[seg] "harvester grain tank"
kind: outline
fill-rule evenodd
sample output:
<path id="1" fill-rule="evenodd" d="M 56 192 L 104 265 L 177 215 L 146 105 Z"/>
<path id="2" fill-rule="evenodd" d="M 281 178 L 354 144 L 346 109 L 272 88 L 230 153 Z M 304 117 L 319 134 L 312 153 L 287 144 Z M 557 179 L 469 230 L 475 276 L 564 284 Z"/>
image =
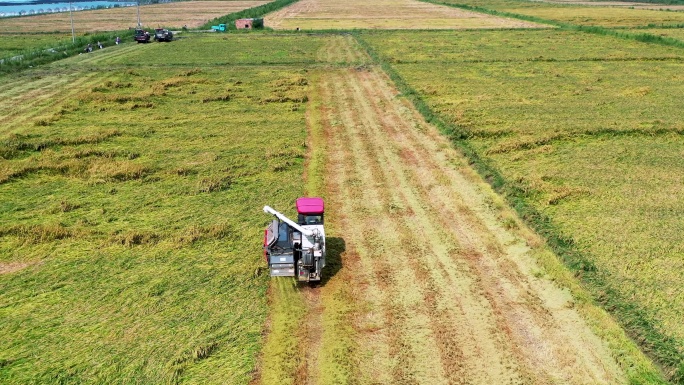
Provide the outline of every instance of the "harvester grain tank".
<path id="1" fill-rule="evenodd" d="M 289 276 L 296 277 L 298 281 L 311 282 L 321 281 L 321 271 L 325 264 L 324 201 L 320 198 L 303 197 L 296 200 L 296 206 L 298 214 L 297 222 L 291 220 L 281 213 L 268 206 L 263 207 L 264 212 L 274 215 L 274 219 L 265 230 L 264 239 L 264 252 L 271 276 Z"/>

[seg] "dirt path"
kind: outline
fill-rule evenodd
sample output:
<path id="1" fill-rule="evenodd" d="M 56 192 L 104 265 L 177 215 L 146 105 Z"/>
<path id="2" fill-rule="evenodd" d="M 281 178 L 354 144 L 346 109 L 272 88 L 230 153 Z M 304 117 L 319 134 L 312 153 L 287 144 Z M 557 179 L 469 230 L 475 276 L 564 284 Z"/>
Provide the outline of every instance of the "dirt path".
<path id="1" fill-rule="evenodd" d="M 571 296 L 545 279 L 534 277 L 537 269 L 525 243 L 501 224 L 494 211 L 487 206 L 487 193 L 445 139 L 406 103 L 398 98 L 388 79 L 377 69 L 345 69 L 323 74 L 319 90 L 327 153 L 326 191 L 330 234 L 345 245 L 340 268 L 322 287 L 306 290 L 304 297 L 308 308 L 299 343 L 305 361 L 297 370 L 297 383 L 316 384 L 340 383 L 447 384 L 614 384 L 626 382 L 603 342 L 592 333 L 573 307 Z"/>

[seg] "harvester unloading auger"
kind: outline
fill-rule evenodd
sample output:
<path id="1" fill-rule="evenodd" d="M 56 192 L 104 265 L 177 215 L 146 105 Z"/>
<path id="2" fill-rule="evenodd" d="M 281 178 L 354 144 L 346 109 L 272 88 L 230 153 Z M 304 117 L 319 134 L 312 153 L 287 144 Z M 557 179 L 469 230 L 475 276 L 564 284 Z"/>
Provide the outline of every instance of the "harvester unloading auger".
<path id="1" fill-rule="evenodd" d="M 304 197 L 297 199 L 296 204 L 298 215 L 298 221 L 294 222 L 279 212 L 268 206 L 264 206 L 263 211 L 276 217 L 265 230 L 264 241 L 264 253 L 269 266 L 270 276 L 295 276 L 298 281 L 311 282 L 321 281 L 321 271 L 325 264 L 324 201 L 320 198 L 308 198 Z"/>

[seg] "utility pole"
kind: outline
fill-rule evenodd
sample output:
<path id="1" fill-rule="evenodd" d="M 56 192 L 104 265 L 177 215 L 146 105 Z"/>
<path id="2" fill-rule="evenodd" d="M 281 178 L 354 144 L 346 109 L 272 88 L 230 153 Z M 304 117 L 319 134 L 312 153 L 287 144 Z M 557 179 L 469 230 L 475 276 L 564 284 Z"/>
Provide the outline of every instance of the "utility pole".
<path id="1" fill-rule="evenodd" d="M 137 0 L 137 13 L 138 27 L 141 27 L 140 14 L 139 8 L 140 4 L 140 0 Z"/>
<path id="2" fill-rule="evenodd" d="M 72 43 L 75 43 L 75 36 L 74 25 L 72 9 L 72 3 L 70 0 L 69 4 L 70 18 L 71 22 L 72 38 Z"/>

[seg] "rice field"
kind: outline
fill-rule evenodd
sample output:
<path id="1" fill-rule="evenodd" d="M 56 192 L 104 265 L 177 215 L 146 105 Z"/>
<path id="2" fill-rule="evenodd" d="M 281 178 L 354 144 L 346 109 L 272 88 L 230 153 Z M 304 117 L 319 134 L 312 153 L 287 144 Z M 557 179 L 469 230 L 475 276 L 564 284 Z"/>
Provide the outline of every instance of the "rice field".
<path id="1" fill-rule="evenodd" d="M 341 2 L 330 0 L 301 0 L 288 7 L 267 15 L 265 19 L 265 25 L 274 29 L 293 30 L 330 30 L 353 29 L 437 29 L 500 28 L 534 28 L 542 25 L 436 5 L 415 0 L 381 0 L 372 2 L 357 0 Z"/>
<path id="2" fill-rule="evenodd" d="M 228 65 L 297 64 L 304 64 L 313 63 L 319 60 L 318 56 L 330 43 L 332 38 L 324 36 L 292 35 L 284 35 L 280 36 L 267 34 L 252 35 L 246 34 L 198 34 L 194 37 L 190 34 L 182 34 L 183 38 L 173 42 L 173 49 L 169 49 L 167 44 L 146 44 L 126 52 L 126 55 L 118 55 L 101 60 L 95 59 L 91 61 L 92 65 L 107 67 L 113 65 L 137 67 L 142 63 L 152 68 L 160 64 L 164 66 L 191 65 L 223 66 Z M 71 66 L 73 61 L 64 61 L 54 64 L 61 66 Z M 183 56 L 176 55 L 178 50 L 184 52 Z M 327 63 L 327 58 L 322 60 Z"/>
<path id="3" fill-rule="evenodd" d="M 628 27 L 654 25 L 678 25 L 684 23 L 684 12 L 674 11 L 661 11 L 657 10 L 604 7 L 578 6 L 565 6 L 561 8 L 541 8 L 537 9 L 529 8 L 506 8 L 501 11 L 536 17 L 543 19 L 576 25 L 611 27 Z"/>
<path id="4" fill-rule="evenodd" d="M 679 116 L 684 55 L 680 50 L 602 36 L 578 35 L 587 40 L 582 44 L 569 44 L 557 50 L 543 49 L 545 43 L 560 39 L 573 42 L 572 32 L 548 31 L 529 31 L 530 42 L 514 40 L 512 35 L 496 32 L 448 34 L 436 33 L 407 37 L 403 33 L 362 35 L 414 90 L 446 124 L 455 126 L 478 155 L 507 181 L 518 186 L 525 202 L 550 220 L 559 235 L 569 237 L 596 268 L 589 281 L 600 300 L 623 305 L 610 305 L 632 333 L 656 355 L 667 350 L 671 356 L 659 356 L 675 382 L 680 381 L 684 342 L 684 329 L 680 321 L 684 313 L 684 273 L 679 236 L 684 229 L 681 214 L 684 210 L 681 184 L 684 173 L 680 160 L 684 127 Z M 476 43 L 478 55 L 495 52 L 493 63 L 471 55 L 471 49 Z M 401 47 L 400 40 L 422 41 L 422 48 L 414 44 Z M 664 336 L 656 341 L 647 336 L 654 330 Z M 543 50 L 545 60 L 536 60 Z M 437 55 L 442 50 L 450 53 Z"/>
<path id="5" fill-rule="evenodd" d="M 491 0 L 428 0 L 432 3 L 439 4 L 451 4 L 457 6 L 462 5 L 474 7 L 479 7 L 499 12 L 515 14 L 540 20 L 546 20 L 558 23 L 587 26 L 597 26 L 609 28 L 618 27 L 629 27 L 671 25 L 678 25 L 684 23 L 684 12 L 674 6 L 672 10 L 666 8 L 661 10 L 651 9 L 652 5 L 622 7 L 610 6 L 599 6 L 588 4 L 579 4 L 547 2 L 543 1 Z"/>
<path id="6" fill-rule="evenodd" d="M 189 28 L 196 28 L 217 17 L 265 4 L 270 1 L 262 1 L 222 0 L 220 1 L 192 1 L 145 5 L 140 7 L 140 19 L 143 26 L 147 28 L 154 28 L 161 27 L 179 29 L 185 26 Z M 87 33 L 122 30 L 135 27 L 138 21 L 136 7 L 122 7 L 118 8 L 73 12 L 75 32 L 80 35 Z M 71 33 L 71 25 L 69 12 L 46 14 L 32 16 L 0 19 L 0 33 L 54 32 Z"/>
<path id="7" fill-rule="evenodd" d="M 188 61 L 189 65 L 155 62 L 156 52 L 142 45 L 117 46 L 0 78 L 0 157 L 0 343 L 0 383 L 130 383 L 248 383 L 254 368 L 266 320 L 268 277 L 264 276 L 259 234 L 268 218 L 259 209 L 267 203 L 291 214 L 293 200 L 302 193 L 302 175 L 307 152 L 305 116 L 309 77 L 305 68 L 317 52 L 301 52 L 302 45 L 287 39 L 260 37 L 263 46 L 278 47 L 286 56 L 300 57 L 299 66 L 261 64 L 273 51 L 242 58 L 240 67 Z M 192 57 L 185 44 L 163 44 L 169 56 Z M 116 60 L 127 56 L 156 66 L 117 66 Z M 198 38 L 194 44 L 213 50 L 211 38 Z M 249 48 L 234 42 L 234 49 Z M 217 43 L 223 43 L 219 34 L 213 36 Z"/>
<path id="8" fill-rule="evenodd" d="M 578 0 L 540 0 L 543 2 L 551 4 L 568 5 L 596 6 L 601 7 L 618 7 L 640 9 L 664 10 L 677 11 L 684 10 L 684 5 L 663 3 L 649 2 L 618 1 L 610 1 L 590 0 L 586 1 Z"/>
<path id="9" fill-rule="evenodd" d="M 266 16 L 266 25 L 286 32 L 183 34 L 171 44 L 122 44 L 0 77 L 0 336 L 0 383 L 203 384 L 500 384 L 684 384 L 684 249 L 680 242 L 684 224 L 684 125 L 680 120 L 684 58 L 682 49 L 409 0 L 359 1 L 303 0 Z M 305 194 L 325 197 L 329 260 L 321 286 L 307 287 L 266 277 L 260 242 L 268 217 L 260 210 L 266 203 L 291 216 L 294 199 Z M 642 29 L 647 24 L 677 24 L 684 13 L 504 0 L 446 0 L 561 23 L 618 27 L 627 33 L 645 31 L 677 38 L 678 28 Z M 197 27 L 209 20 L 266 1 L 201 1 L 141 7 L 141 16 L 146 27 Z M 0 20 L 0 52 L 51 44 L 25 36 L 65 37 L 63 14 Z M 77 33 L 126 28 L 137 22 L 127 8 L 82 12 Z"/>
<path id="10" fill-rule="evenodd" d="M 681 56 L 681 48 L 665 47 L 629 40 L 617 40 L 613 37 L 590 35 L 585 33 L 568 31 L 530 30 L 515 30 L 513 31 L 488 31 L 480 33 L 458 33 L 437 31 L 433 32 L 421 31 L 399 31 L 392 33 L 364 33 L 363 39 L 382 48 L 382 54 L 384 59 L 393 63 L 406 63 L 503 62 L 543 61 L 552 62 L 579 61 L 589 62 L 593 60 L 599 61 L 650 60 L 654 63 L 664 60 L 678 60 Z M 423 47 L 429 41 L 429 50 Z"/>

